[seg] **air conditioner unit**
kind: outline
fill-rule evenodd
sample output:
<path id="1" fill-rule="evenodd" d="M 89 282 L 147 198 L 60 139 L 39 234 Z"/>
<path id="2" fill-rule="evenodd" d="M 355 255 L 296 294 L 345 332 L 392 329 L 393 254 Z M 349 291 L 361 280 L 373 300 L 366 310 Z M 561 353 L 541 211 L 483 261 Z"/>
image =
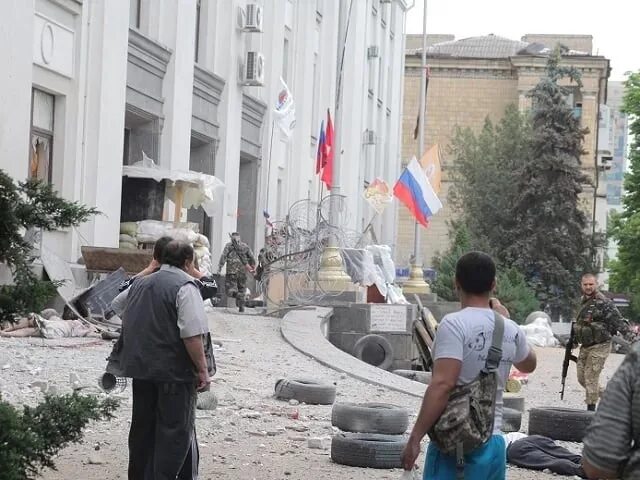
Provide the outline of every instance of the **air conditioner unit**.
<path id="1" fill-rule="evenodd" d="M 264 55 L 260 52 L 250 51 L 246 53 L 245 60 L 242 70 L 241 69 L 240 83 L 245 86 L 263 86 L 265 74 Z"/>
<path id="2" fill-rule="evenodd" d="M 365 130 L 363 138 L 363 144 L 366 145 L 374 145 L 377 143 L 377 139 L 375 133 L 375 131 L 371 130 Z"/>
<path id="3" fill-rule="evenodd" d="M 375 58 L 379 57 L 379 47 L 377 46 L 369 46 L 367 50 L 367 55 L 368 59 Z"/>
<path id="4" fill-rule="evenodd" d="M 612 156 L 608 156 L 604 155 L 598 157 L 598 167 L 602 170 L 609 170 L 612 168 L 613 158 Z"/>
<path id="5" fill-rule="evenodd" d="M 380 4 L 389 4 L 393 3 L 393 0 L 380 0 Z"/>
<path id="6" fill-rule="evenodd" d="M 236 21 L 238 30 L 245 32 L 257 32 L 259 33 L 263 31 L 263 11 L 260 5 L 253 3 L 248 3 L 245 8 L 238 6 Z"/>

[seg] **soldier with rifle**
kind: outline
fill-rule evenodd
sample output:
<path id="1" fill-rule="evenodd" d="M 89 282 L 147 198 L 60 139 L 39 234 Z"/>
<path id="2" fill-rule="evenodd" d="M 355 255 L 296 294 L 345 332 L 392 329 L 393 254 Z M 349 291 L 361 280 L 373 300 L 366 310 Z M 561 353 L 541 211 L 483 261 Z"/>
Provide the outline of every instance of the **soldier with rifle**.
<path id="1" fill-rule="evenodd" d="M 576 361 L 578 382 L 586 391 L 586 398 L 587 410 L 594 411 L 601 393 L 599 382 L 599 378 L 611 349 L 611 338 L 619 332 L 627 341 L 632 342 L 636 340 L 635 335 L 631 332 L 628 322 L 622 316 L 611 300 L 605 297 L 597 288 L 597 281 L 595 275 L 589 273 L 582 276 L 581 285 L 582 294 L 581 305 L 572 326 L 572 333 L 566 347 L 562 373 L 562 387 L 561 398 L 563 397 L 565 380 L 570 359 Z M 580 344 L 580 350 L 577 358 L 571 354 L 571 350 Z"/>
<path id="2" fill-rule="evenodd" d="M 253 253 L 248 245 L 241 241 L 240 235 L 236 232 L 230 234 L 231 240 L 225 246 L 220 258 L 218 268 L 219 272 L 225 264 L 227 265 L 225 279 L 225 291 L 227 298 L 232 297 L 236 297 L 236 305 L 240 312 L 244 312 L 245 299 L 246 293 L 247 272 L 254 274 L 256 262 Z"/>

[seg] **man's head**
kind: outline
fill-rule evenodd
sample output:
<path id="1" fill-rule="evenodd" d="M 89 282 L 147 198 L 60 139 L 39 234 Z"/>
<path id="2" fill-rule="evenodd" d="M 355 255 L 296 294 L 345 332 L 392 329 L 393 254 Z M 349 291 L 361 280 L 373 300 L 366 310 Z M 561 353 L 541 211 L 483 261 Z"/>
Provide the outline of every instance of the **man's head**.
<path id="1" fill-rule="evenodd" d="M 194 259 L 194 250 L 192 246 L 184 242 L 173 240 L 166 245 L 163 254 L 163 263 L 172 266 L 182 269 L 186 271 L 192 267 Z"/>
<path id="2" fill-rule="evenodd" d="M 494 262 L 490 256 L 482 252 L 472 251 L 461 256 L 456 265 L 455 282 L 457 289 L 466 295 L 483 296 L 489 297 L 494 289 L 496 284 L 495 280 L 496 274 L 496 267 Z"/>
<path id="3" fill-rule="evenodd" d="M 163 263 L 163 255 L 165 247 L 174 239 L 168 236 L 161 237 L 155 242 L 153 252 L 153 259 L 159 263 Z"/>
<path id="4" fill-rule="evenodd" d="M 581 289 L 583 294 L 588 297 L 593 296 L 597 291 L 597 279 L 595 275 L 591 273 L 587 273 L 582 276 L 581 281 Z"/>
<path id="5" fill-rule="evenodd" d="M 239 233 L 237 232 L 233 232 L 231 235 L 231 240 L 234 242 L 240 242 L 241 238 Z"/>

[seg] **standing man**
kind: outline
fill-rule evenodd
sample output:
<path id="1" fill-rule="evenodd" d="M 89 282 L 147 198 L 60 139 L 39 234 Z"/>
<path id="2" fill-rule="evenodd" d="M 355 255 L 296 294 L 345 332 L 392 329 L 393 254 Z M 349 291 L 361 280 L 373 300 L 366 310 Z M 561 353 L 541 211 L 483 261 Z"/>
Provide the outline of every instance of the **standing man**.
<path id="1" fill-rule="evenodd" d="M 575 342 L 581 345 L 577 361 L 577 377 L 580 384 L 586 391 L 586 398 L 587 410 L 594 411 L 600 395 L 599 377 L 609 354 L 611 350 L 611 337 L 619 331 L 628 341 L 634 341 L 634 334 L 630 331 L 628 322 L 624 319 L 614 304 L 597 290 L 597 281 L 595 275 L 588 273 L 582 276 L 581 283 L 582 296 L 580 308 L 576 317 L 575 330 Z"/>
<path id="2" fill-rule="evenodd" d="M 225 264 L 227 265 L 225 279 L 225 293 L 227 298 L 236 297 L 236 304 L 240 312 L 244 312 L 244 308 L 246 292 L 247 272 L 254 273 L 256 262 L 253 253 L 248 245 L 241 241 L 240 235 L 236 232 L 231 234 L 231 241 L 226 244 L 220 258 L 219 262 L 218 271 L 222 269 Z"/>
<path id="3" fill-rule="evenodd" d="M 118 355 L 122 376 L 133 378 L 133 401 L 132 418 L 129 436 L 129 480 L 175 480 L 191 450 L 194 437 L 196 392 L 209 389 L 210 381 L 202 336 L 208 333 L 204 303 L 196 282 L 187 272 L 193 268 L 194 250 L 189 244 L 171 240 L 164 249 L 161 268 L 156 272 L 139 278 L 113 301 L 117 304 L 123 304 L 121 346 Z M 120 301 L 121 295 L 126 301 Z"/>
<path id="4" fill-rule="evenodd" d="M 497 299 L 490 297 L 496 286 L 496 267 L 491 257 L 481 252 L 471 252 L 462 256 L 456 264 L 455 285 L 463 310 L 445 316 L 439 324 L 433 348 L 434 363 L 431 383 L 426 391 L 417 419 L 402 455 L 403 466 L 407 471 L 412 469 L 420 452 L 420 443 L 425 435 L 431 431 L 448 404 L 450 392 L 458 385 L 465 385 L 474 381 L 485 367 L 491 345 L 496 322 L 496 312 L 507 317 L 508 312 Z M 505 480 L 506 471 L 505 440 L 501 434 L 503 402 L 502 394 L 512 363 L 522 372 L 531 373 L 536 367 L 536 354 L 527 344 L 525 332 L 514 322 L 505 318 L 501 359 L 499 363 L 492 436 L 486 442 L 464 456 L 464 479 Z M 443 454 L 434 443 L 430 442 L 427 451 L 423 479 L 428 480 L 455 480 L 458 476 L 456 456 Z"/>

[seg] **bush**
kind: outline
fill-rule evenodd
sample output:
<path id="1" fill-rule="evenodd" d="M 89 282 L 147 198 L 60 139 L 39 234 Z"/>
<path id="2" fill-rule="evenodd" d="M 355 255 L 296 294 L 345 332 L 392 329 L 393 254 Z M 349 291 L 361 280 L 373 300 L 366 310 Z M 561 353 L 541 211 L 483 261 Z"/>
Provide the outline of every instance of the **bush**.
<path id="1" fill-rule="evenodd" d="M 0 322 L 7 321 L 13 322 L 17 317 L 42 310 L 45 304 L 54 297 L 58 283 L 37 278 L 31 269 L 33 258 L 33 241 L 25 238 L 24 232 L 34 229 L 41 229 L 47 231 L 79 225 L 99 212 L 94 208 L 90 208 L 76 202 L 70 202 L 61 198 L 51 185 L 32 179 L 17 184 L 4 171 L 0 170 L 0 260 L 11 268 L 14 279 L 14 285 L 0 285 Z"/>
<path id="2" fill-rule="evenodd" d="M 82 396 L 76 393 L 62 396 L 47 396 L 44 401 L 34 408 L 26 407 L 19 409 L 0 399 L 0 463 L 2 470 L 0 476 L 5 480 L 26 480 L 35 479 L 43 468 L 55 468 L 53 457 L 68 444 L 79 441 L 82 437 L 82 430 L 90 420 L 110 419 L 118 404 L 116 400 L 109 398 L 103 400 L 90 396 Z"/>
<path id="3" fill-rule="evenodd" d="M 508 268 L 497 265 L 497 284 L 495 295 L 505 306 L 511 314 L 511 319 L 519 323 L 523 322 L 528 314 L 539 309 L 540 303 L 536 298 L 533 290 L 527 283 L 523 274 L 515 268 Z M 465 253 L 472 250 L 484 250 L 479 246 L 474 244 L 466 226 L 459 224 L 452 226 L 452 233 L 454 240 L 448 252 L 442 256 L 437 256 L 432 260 L 437 271 L 437 279 L 432 285 L 432 291 L 441 298 L 448 301 L 458 301 L 457 294 L 454 289 L 455 269 L 458 259 Z"/>

